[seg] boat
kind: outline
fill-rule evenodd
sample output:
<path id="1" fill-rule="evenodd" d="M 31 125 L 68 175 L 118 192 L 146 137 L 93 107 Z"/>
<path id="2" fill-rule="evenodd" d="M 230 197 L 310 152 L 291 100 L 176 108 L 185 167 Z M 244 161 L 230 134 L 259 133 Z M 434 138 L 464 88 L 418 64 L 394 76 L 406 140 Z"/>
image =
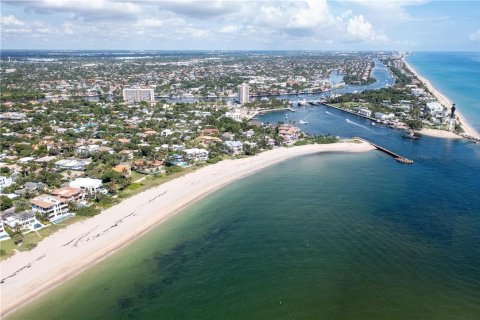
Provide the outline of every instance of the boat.
<path id="1" fill-rule="evenodd" d="M 415 132 L 408 131 L 406 132 L 402 135 L 402 137 L 410 139 L 414 139 L 415 140 L 420 138 L 413 133 Z"/>
<path id="2" fill-rule="evenodd" d="M 376 126 L 376 123 L 372 121 L 371 123 L 370 121 L 370 125 L 375 126 Z"/>
<path id="3" fill-rule="evenodd" d="M 304 100 L 298 101 L 298 106 L 306 106 L 307 104 L 307 103 L 306 99 L 302 99 Z"/>
<path id="4" fill-rule="evenodd" d="M 303 120 L 301 120 L 300 119 L 299 124 L 308 124 L 308 122 Z"/>
<path id="5" fill-rule="evenodd" d="M 285 117 L 285 119 L 288 120 L 288 114 L 286 112 Z"/>

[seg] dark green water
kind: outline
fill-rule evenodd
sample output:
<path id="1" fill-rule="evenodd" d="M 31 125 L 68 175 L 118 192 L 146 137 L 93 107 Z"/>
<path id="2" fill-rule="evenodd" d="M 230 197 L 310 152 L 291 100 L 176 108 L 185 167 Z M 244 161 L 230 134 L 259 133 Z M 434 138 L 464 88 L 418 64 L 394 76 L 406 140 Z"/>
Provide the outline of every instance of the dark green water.
<path id="1" fill-rule="evenodd" d="M 480 319 L 480 210 L 478 153 L 471 162 L 473 149 L 468 144 L 441 142 L 426 139 L 422 143 L 437 145 L 428 161 L 421 160 L 413 166 L 403 166 L 377 152 L 365 154 L 328 154 L 304 157 L 283 163 L 235 183 L 207 197 L 117 254 L 13 315 L 11 319 L 346 319 Z M 449 159 L 458 165 L 448 169 L 444 162 Z"/>

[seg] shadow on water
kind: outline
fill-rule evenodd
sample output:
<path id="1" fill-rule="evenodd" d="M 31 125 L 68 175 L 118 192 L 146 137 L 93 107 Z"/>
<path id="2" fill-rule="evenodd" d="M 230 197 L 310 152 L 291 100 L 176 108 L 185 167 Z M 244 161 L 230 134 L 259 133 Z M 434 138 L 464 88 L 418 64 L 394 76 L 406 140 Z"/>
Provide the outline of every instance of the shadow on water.
<path id="1" fill-rule="evenodd" d="M 143 282 L 138 282 L 134 284 L 132 290 L 126 295 L 117 298 L 117 302 L 114 308 L 126 314 L 131 318 L 136 318 L 136 313 L 140 311 L 142 305 L 152 303 L 153 300 L 157 306 L 161 305 L 161 296 L 177 281 L 189 273 L 189 261 L 200 259 L 212 252 L 236 230 L 240 227 L 243 219 L 239 218 L 220 225 L 215 225 L 202 236 L 177 244 L 169 253 L 158 253 L 144 262 L 150 264 L 153 260 L 155 268 L 151 271 L 153 276 Z M 163 276 L 159 277 L 160 273 Z"/>

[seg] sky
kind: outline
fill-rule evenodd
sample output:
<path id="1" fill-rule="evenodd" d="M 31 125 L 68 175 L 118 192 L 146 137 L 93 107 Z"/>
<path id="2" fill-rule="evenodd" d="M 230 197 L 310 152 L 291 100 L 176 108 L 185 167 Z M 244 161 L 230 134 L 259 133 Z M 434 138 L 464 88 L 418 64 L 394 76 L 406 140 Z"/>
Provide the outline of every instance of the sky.
<path id="1" fill-rule="evenodd" d="M 1 0 L 0 32 L 2 49 L 115 50 L 319 50 L 353 50 L 450 51 L 480 51 L 480 1 L 408 0 L 301 0 L 251 1 L 221 0 L 5 0 Z"/>

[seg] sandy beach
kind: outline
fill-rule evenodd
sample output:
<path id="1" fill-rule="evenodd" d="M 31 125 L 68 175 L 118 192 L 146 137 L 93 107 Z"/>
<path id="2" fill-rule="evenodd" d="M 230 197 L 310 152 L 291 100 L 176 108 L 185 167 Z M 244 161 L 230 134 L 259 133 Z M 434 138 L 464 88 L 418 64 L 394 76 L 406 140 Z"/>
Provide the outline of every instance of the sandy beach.
<path id="1" fill-rule="evenodd" d="M 341 142 L 333 144 L 310 145 L 288 148 L 280 148 L 264 152 L 256 156 L 233 160 L 226 160 L 203 168 L 131 197 L 93 217 L 67 227 L 40 242 L 38 246 L 30 251 L 17 253 L 13 256 L 0 262 L 1 280 L 1 316 L 4 316 L 99 262 L 174 215 L 195 201 L 227 184 L 275 164 L 295 157 L 323 152 L 366 152 L 374 149 L 371 145 L 364 143 Z"/>
<path id="2" fill-rule="evenodd" d="M 442 93 L 435 88 L 427 79 L 419 74 L 404 58 L 403 60 L 406 66 L 416 75 L 419 80 L 423 82 L 428 89 L 435 97 L 439 102 L 441 104 L 445 106 L 450 110 L 452 105 L 452 101 Z M 457 108 L 456 113 L 457 117 L 461 123 L 463 128 L 466 135 L 480 139 L 480 134 L 472 127 L 468 123 L 463 115 L 462 115 Z M 450 134 L 445 134 L 446 131 L 442 130 L 432 129 L 423 129 L 419 132 L 422 134 L 443 138 L 461 138 L 461 136 L 450 132 Z"/>

